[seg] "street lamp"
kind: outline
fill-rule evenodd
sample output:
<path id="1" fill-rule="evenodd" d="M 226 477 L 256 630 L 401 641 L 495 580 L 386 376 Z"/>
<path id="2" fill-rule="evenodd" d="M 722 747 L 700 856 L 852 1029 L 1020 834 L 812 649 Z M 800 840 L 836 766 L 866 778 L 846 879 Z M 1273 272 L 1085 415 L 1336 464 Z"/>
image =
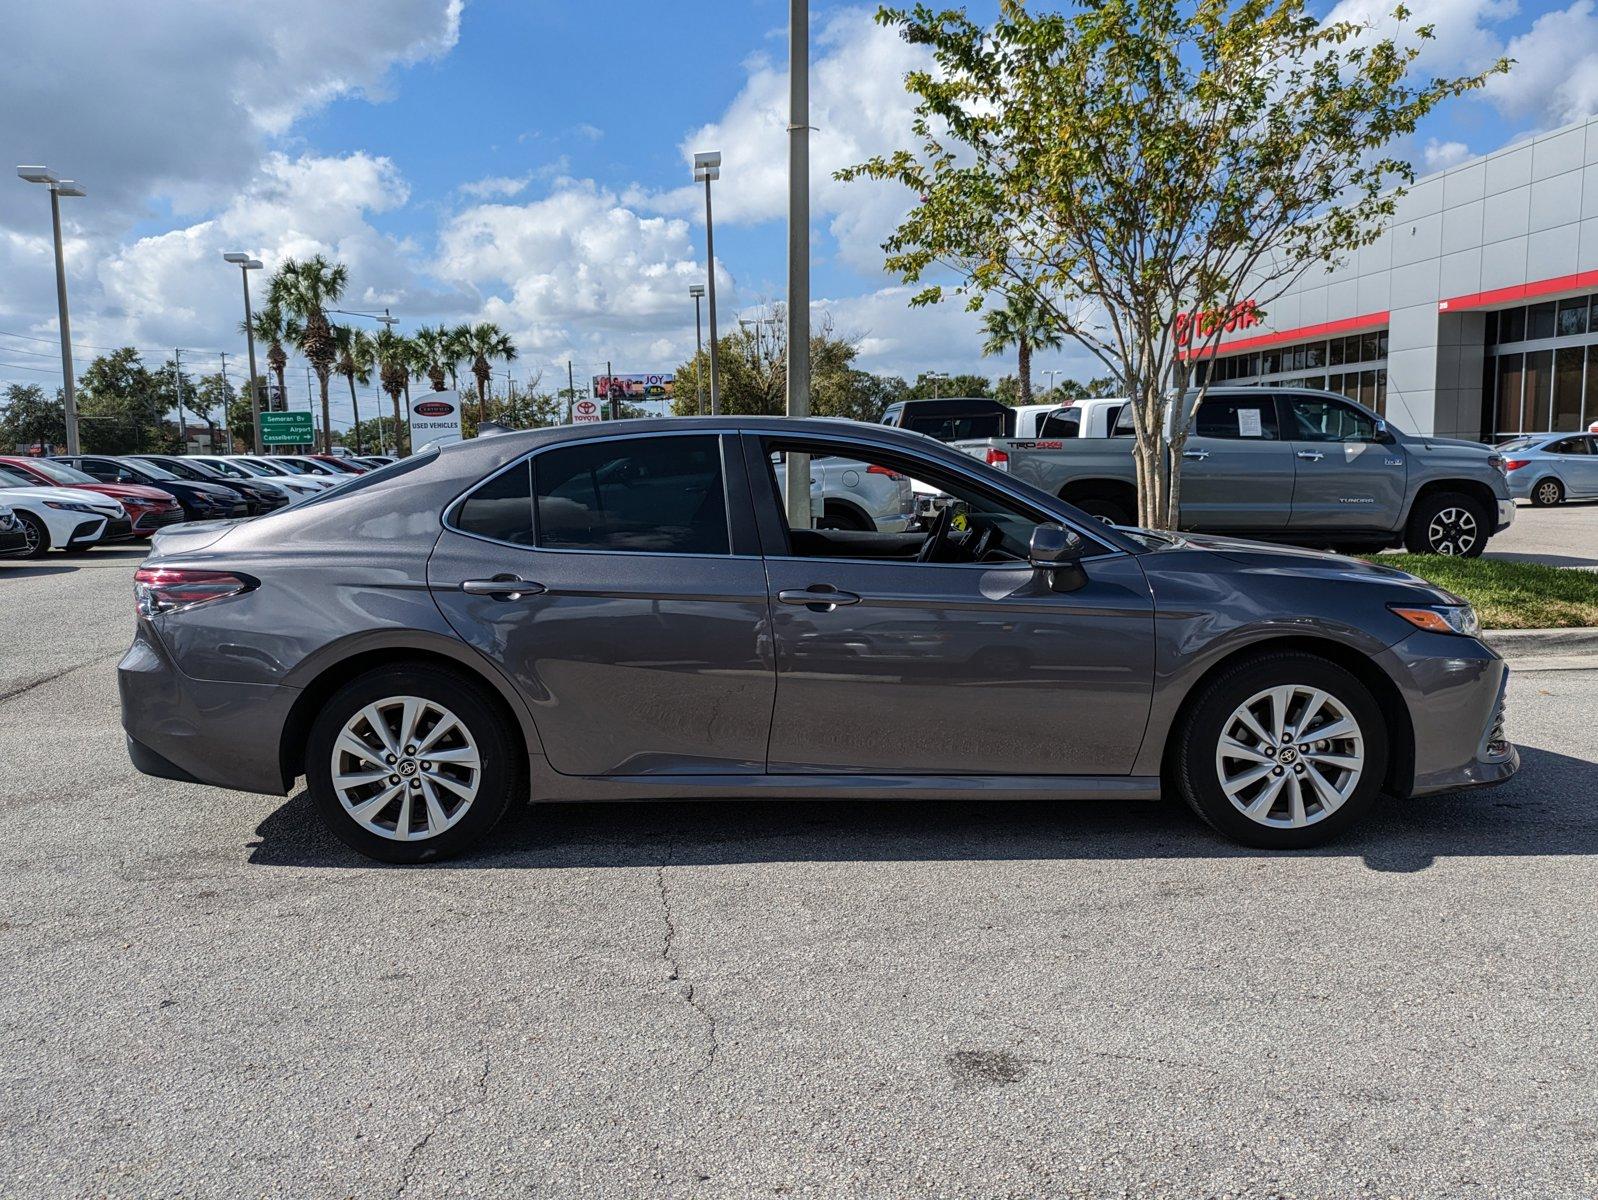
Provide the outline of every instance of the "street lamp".
<path id="1" fill-rule="evenodd" d="M 703 355 L 701 315 L 701 302 L 706 293 L 705 284 L 690 284 L 689 293 L 694 300 L 696 316 L 696 357 L 695 362 L 696 412 L 699 416 L 704 414 L 703 385 L 699 366 L 699 362 Z"/>
<path id="2" fill-rule="evenodd" d="M 713 180 L 719 179 L 721 159 L 720 152 L 701 152 L 694 155 L 694 181 L 704 183 L 705 195 L 708 294 L 710 336 L 710 373 L 711 415 L 720 416 L 719 375 L 719 361 L 717 341 L 717 327 L 711 186 Z"/>
<path id="3" fill-rule="evenodd" d="M 948 380 L 951 376 L 945 372 L 926 372 L 925 377 L 933 383 L 933 398 L 937 399 L 939 395 L 938 386 L 939 382 Z"/>
<path id="4" fill-rule="evenodd" d="M 223 257 L 226 262 L 239 266 L 242 280 L 245 318 L 244 324 L 247 338 L 249 375 L 253 428 L 253 451 L 257 456 L 264 453 L 261 423 L 261 405 L 257 379 L 257 367 L 253 331 L 253 319 L 248 278 L 250 270 L 263 269 L 262 261 L 242 252 L 224 252 Z"/>
<path id="5" fill-rule="evenodd" d="M 71 180 L 59 178 L 45 166 L 18 165 L 17 175 L 26 182 L 46 185 L 50 189 L 63 378 L 64 416 L 68 454 L 79 455 L 78 419 L 75 397 L 75 382 L 70 340 L 70 328 L 59 205 L 59 196 L 80 197 L 86 195 L 83 187 Z"/>

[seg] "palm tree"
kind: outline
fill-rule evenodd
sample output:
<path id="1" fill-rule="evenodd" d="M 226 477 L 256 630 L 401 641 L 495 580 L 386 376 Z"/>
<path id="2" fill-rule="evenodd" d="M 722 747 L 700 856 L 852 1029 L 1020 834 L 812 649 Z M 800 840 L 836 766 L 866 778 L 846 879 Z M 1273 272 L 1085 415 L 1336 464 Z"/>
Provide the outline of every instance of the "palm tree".
<path id="1" fill-rule="evenodd" d="M 281 308 L 275 305 L 269 304 L 255 312 L 249 325 L 255 339 L 268 345 L 266 358 L 269 368 L 276 376 L 280 395 L 286 397 L 285 373 L 287 358 L 283 343 L 288 337 L 288 323 Z M 245 331 L 241 322 L 241 332 Z"/>
<path id="2" fill-rule="evenodd" d="M 1063 337 L 1050 320 L 1047 310 L 1031 292 L 1011 293 L 1004 306 L 990 311 L 984 316 L 983 327 L 987 337 L 982 349 L 985 355 L 999 355 L 1013 346 L 1018 350 L 1018 375 L 1020 403 L 1027 404 L 1032 402 L 1031 359 L 1033 349 L 1058 349 L 1063 343 Z"/>
<path id="3" fill-rule="evenodd" d="M 305 261 L 285 260 L 274 276 L 268 290 L 269 302 L 296 317 L 296 343 L 319 380 L 323 433 L 323 453 L 331 453 L 329 380 L 338 352 L 325 310 L 339 300 L 347 283 L 348 269 L 342 264 L 334 264 L 319 254 Z"/>
<path id="4" fill-rule="evenodd" d="M 332 330 L 338 354 L 336 370 L 347 379 L 352 400 L 353 426 L 356 455 L 363 454 L 356 382 L 364 385 L 370 382 L 374 355 L 372 338 L 364 331 L 349 326 L 335 325 Z"/>
<path id="5" fill-rule="evenodd" d="M 414 352 L 410 340 L 386 327 L 371 340 L 373 357 L 378 368 L 380 384 L 392 401 L 395 432 L 395 453 L 399 453 L 401 431 L 404 427 L 401 414 L 401 396 L 407 389 Z"/>
<path id="6" fill-rule="evenodd" d="M 462 324 L 449 328 L 446 333 L 447 347 L 447 366 L 452 389 L 459 393 L 458 368 L 461 361 L 471 357 L 470 343 L 471 329 L 470 324 Z"/>
<path id="7" fill-rule="evenodd" d="M 424 326 L 417 329 L 411 340 L 415 350 L 415 366 L 418 372 L 427 376 L 434 391 L 444 391 L 450 351 L 450 332 L 441 326 Z"/>
<path id="8" fill-rule="evenodd" d="M 511 339 L 496 324 L 484 322 L 466 329 L 465 356 L 471 358 L 471 370 L 477 382 L 479 424 L 485 419 L 486 388 L 492 373 L 491 362 L 497 360 L 508 364 L 516 359 L 517 351 Z"/>

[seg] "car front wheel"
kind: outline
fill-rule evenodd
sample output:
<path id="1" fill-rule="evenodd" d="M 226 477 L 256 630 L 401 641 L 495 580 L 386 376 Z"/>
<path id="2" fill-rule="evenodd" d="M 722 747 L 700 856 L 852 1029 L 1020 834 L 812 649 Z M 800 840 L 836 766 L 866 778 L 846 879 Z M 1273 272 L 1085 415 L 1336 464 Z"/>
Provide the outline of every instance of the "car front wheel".
<path id="1" fill-rule="evenodd" d="M 418 863 L 456 855 L 482 839 L 503 816 L 522 777 L 523 765 L 517 761 L 516 741 L 503 716 L 475 683 L 444 669 L 421 665 L 380 668 L 354 679 L 331 698 L 315 720 L 307 746 L 306 775 L 312 797 L 322 819 L 341 840 L 363 854 L 389 863 Z"/>
<path id="2" fill-rule="evenodd" d="M 25 547 L 20 557 L 31 558 L 40 558 L 50 549 L 51 543 L 48 529 L 40 519 L 30 513 L 18 511 L 16 515 L 20 521 L 25 541 Z"/>
<path id="3" fill-rule="evenodd" d="M 1345 669 L 1314 655 L 1292 652 L 1251 659 L 1223 671 L 1196 696 L 1179 730 L 1173 758 L 1177 785 L 1187 803 L 1211 826 L 1239 843 L 1270 849 L 1297 849 L 1316 845 L 1342 834 L 1370 808 L 1380 789 L 1387 763 L 1388 733 L 1379 707 L 1365 685 Z"/>
<path id="4" fill-rule="evenodd" d="M 1406 531 L 1405 548 L 1413 553 L 1468 557 L 1478 557 L 1484 549 L 1490 533 L 1485 512 L 1480 504 L 1469 496 L 1458 493 L 1439 493 L 1424 498 L 1416 504 Z"/>

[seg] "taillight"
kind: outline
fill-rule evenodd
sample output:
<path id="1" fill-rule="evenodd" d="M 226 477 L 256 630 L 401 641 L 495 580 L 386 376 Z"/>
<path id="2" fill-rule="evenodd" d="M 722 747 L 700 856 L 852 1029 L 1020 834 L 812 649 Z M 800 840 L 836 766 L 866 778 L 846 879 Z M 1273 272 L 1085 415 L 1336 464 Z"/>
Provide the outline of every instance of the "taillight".
<path id="1" fill-rule="evenodd" d="M 135 575 L 135 591 L 137 608 L 140 615 L 146 618 L 191 608 L 252 590 L 256 585 L 254 580 L 227 572 L 176 568 L 140 568 Z"/>
<path id="2" fill-rule="evenodd" d="M 867 474 L 881 475 L 895 481 L 905 478 L 902 474 L 889 468 L 875 464 L 867 466 Z"/>
<path id="3" fill-rule="evenodd" d="M 1506 472 L 1512 472 L 1528 465 L 1531 460 L 1510 458 L 1504 461 L 1503 467 Z"/>
<path id="4" fill-rule="evenodd" d="M 1008 471 L 1010 458 L 1006 451 L 991 447 L 986 450 L 985 460 L 988 465 L 999 470 Z"/>

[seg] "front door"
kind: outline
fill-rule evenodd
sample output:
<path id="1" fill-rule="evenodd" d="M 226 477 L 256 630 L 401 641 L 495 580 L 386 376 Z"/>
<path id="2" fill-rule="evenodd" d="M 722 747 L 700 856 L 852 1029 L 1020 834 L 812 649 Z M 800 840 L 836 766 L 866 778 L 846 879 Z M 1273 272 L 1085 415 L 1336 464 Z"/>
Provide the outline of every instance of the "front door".
<path id="1" fill-rule="evenodd" d="M 1407 452 L 1400 444 L 1378 442 L 1377 420 L 1364 411 L 1331 396 L 1284 396 L 1288 438 L 1296 466 L 1292 510 L 1294 529 L 1346 530 L 1376 533 L 1394 529 L 1405 510 Z"/>
<path id="2" fill-rule="evenodd" d="M 1106 549 L 1085 564 L 1086 584 L 1075 592 L 1057 592 L 1025 561 L 1030 532 L 1040 521 L 1058 519 L 940 464 L 860 445 L 800 443 L 750 434 L 747 458 L 765 546 L 778 666 L 769 763 L 770 772 L 1011 775 L 1113 775 L 1130 773 L 1148 718 L 1153 670 L 1152 601 L 1136 557 Z M 828 454 L 898 471 L 952 500 L 951 527 L 930 556 L 925 533 L 789 529 L 771 476 L 771 453 Z"/>
<path id="3" fill-rule="evenodd" d="M 561 773 L 579 776 L 764 772 L 774 688 L 765 576 L 750 524 L 747 499 L 730 509 L 724 451 L 730 442 L 715 435 L 656 434 L 602 438 L 548 447 L 492 477 L 452 508 L 428 567 L 429 585 L 450 627 L 513 680 L 528 703 L 551 767 Z M 734 463 L 734 496 L 747 496 L 740 463 Z"/>
<path id="4" fill-rule="evenodd" d="M 1207 395 L 1198 408 L 1181 457 L 1181 527 L 1204 531 L 1276 530 L 1286 527 L 1291 509 L 1294 480 L 1294 460 L 1290 448 L 1280 437 L 1273 393 L 1262 390 L 1256 393 Z"/>

